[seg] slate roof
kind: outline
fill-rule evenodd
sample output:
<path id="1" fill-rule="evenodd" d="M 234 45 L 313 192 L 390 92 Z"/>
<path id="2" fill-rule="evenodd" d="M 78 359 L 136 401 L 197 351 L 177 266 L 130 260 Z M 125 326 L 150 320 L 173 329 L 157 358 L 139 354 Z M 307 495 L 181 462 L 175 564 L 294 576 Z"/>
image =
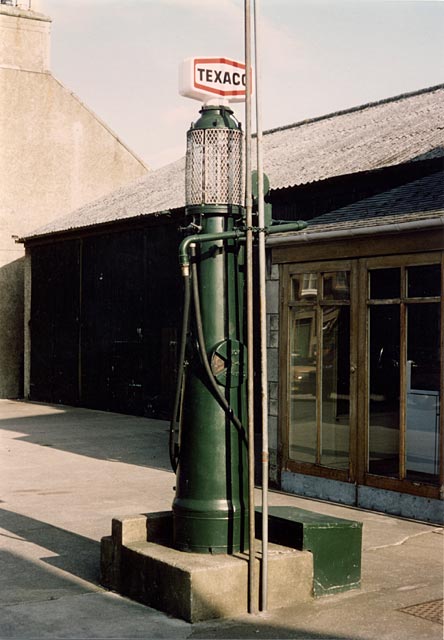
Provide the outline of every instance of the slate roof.
<path id="1" fill-rule="evenodd" d="M 394 218 L 398 223 L 415 219 L 436 217 L 444 214 L 444 170 L 382 193 L 359 201 L 351 205 L 324 214 L 313 219 L 308 223 L 311 231 L 315 231 L 330 225 L 352 226 L 357 224 L 361 226 L 374 226 L 382 223 L 387 224 Z"/>
<path id="2" fill-rule="evenodd" d="M 264 167 L 273 189 L 314 182 L 337 176 L 375 169 L 407 162 L 444 156 L 444 84 L 440 87 L 398 97 L 283 128 L 270 131 L 264 138 Z"/>
<path id="3" fill-rule="evenodd" d="M 417 160 L 444 156 L 444 84 L 439 86 L 377 102 L 265 132 L 263 137 L 264 147 L 264 167 L 273 190 L 329 178 Z M 176 209 L 184 206 L 184 176 L 185 160 L 183 158 L 139 179 L 135 182 L 60 218 L 26 236 L 25 240 L 51 234 L 91 227 L 97 225 Z"/>
<path id="4" fill-rule="evenodd" d="M 392 224 L 394 231 L 399 230 L 401 225 L 416 223 L 420 225 L 421 221 L 431 226 L 441 226 L 440 231 L 444 245 L 444 170 L 401 186 L 316 217 L 307 222 L 307 228 L 302 232 L 295 234 L 278 234 L 271 236 L 270 244 L 274 245 L 297 241 L 308 241 L 316 236 L 333 232 L 345 236 L 359 231 L 368 233 L 373 231 L 377 233 L 379 228 L 383 226 L 385 230 Z"/>

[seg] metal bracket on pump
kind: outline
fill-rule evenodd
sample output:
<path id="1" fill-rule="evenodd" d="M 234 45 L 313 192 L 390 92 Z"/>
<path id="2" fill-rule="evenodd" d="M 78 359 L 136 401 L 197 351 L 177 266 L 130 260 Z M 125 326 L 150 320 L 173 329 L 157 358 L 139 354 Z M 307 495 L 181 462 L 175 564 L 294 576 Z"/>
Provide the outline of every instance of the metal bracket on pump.
<path id="1" fill-rule="evenodd" d="M 234 388 L 238 387 L 245 381 L 247 374 L 247 357 L 245 345 L 237 340 L 225 340 L 215 347 L 210 358 L 212 372 L 219 385 Z"/>
<path id="2" fill-rule="evenodd" d="M 264 202 L 264 227 L 257 226 L 251 228 L 255 232 L 265 231 L 265 235 L 272 235 L 276 233 L 281 233 L 304 230 L 307 226 L 307 222 L 301 220 L 290 222 L 285 220 L 273 219 L 272 214 L 272 206 L 270 203 Z M 257 170 L 252 170 L 252 187 L 253 211 L 256 215 L 258 210 L 259 190 L 259 178 Z M 264 173 L 262 174 L 263 188 L 263 195 L 265 199 L 268 196 L 270 191 L 270 184 L 268 176 Z"/>

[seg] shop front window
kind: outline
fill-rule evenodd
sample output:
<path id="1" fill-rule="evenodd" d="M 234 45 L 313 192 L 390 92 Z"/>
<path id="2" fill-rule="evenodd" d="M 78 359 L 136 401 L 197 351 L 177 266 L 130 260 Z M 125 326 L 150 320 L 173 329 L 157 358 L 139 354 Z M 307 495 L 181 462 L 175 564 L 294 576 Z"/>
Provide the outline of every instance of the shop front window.
<path id="1" fill-rule="evenodd" d="M 385 475 L 397 477 L 399 472 L 399 450 L 400 382 L 399 378 L 400 336 L 400 318 L 398 305 L 389 304 L 371 307 L 369 317 L 370 340 L 369 367 L 369 472 L 379 475 Z"/>
<path id="2" fill-rule="evenodd" d="M 348 469 L 349 459 L 350 373 L 350 307 L 343 307 L 327 307 L 323 309 L 322 344 L 322 378 L 321 383 L 322 393 L 321 416 L 321 456 L 320 463 L 324 466 L 342 469 Z"/>
<path id="3" fill-rule="evenodd" d="M 292 458 L 304 462 L 315 463 L 317 447 L 316 404 L 316 387 L 317 338 L 316 331 L 317 325 L 315 308 L 297 308 L 292 311 L 289 376 L 290 384 L 290 454 Z"/>
<path id="4" fill-rule="evenodd" d="M 424 497 L 437 498 L 443 481 L 443 418 L 441 408 L 444 380 L 443 362 L 444 328 L 442 289 L 444 263 L 441 251 L 420 254 L 376 256 L 314 263 L 284 265 L 282 279 L 287 311 L 283 316 L 280 351 L 285 367 L 281 372 L 282 452 L 286 471 L 340 481 Z"/>
<path id="5" fill-rule="evenodd" d="M 440 296 L 440 264 L 415 267 L 409 267 L 406 274 L 408 295 L 407 314 L 407 368 L 406 383 L 407 387 L 406 434 L 406 474 L 408 479 L 419 480 L 425 475 L 438 483 L 439 469 L 439 423 L 441 355 L 440 350 L 440 336 L 441 318 L 439 301 L 430 301 Z"/>
<path id="6" fill-rule="evenodd" d="M 368 444 L 368 473 L 414 482 L 439 483 L 439 441 L 440 373 L 441 362 L 440 264 L 373 269 L 369 271 L 368 346 L 368 409 L 369 421 Z"/>
<path id="7" fill-rule="evenodd" d="M 289 329 L 290 348 L 288 378 L 289 382 L 289 457 L 296 462 L 322 465 L 329 468 L 347 470 L 349 466 L 350 392 L 350 275 L 347 270 L 322 273 L 303 273 L 293 275 L 291 285 L 291 301 Z"/>

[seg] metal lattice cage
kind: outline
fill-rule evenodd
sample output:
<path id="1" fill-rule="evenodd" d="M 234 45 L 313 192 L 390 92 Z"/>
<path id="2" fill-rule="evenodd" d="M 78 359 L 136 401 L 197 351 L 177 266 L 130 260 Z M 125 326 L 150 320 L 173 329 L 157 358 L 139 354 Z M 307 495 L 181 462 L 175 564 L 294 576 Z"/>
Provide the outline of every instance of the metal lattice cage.
<path id="1" fill-rule="evenodd" d="M 243 134 L 240 130 L 234 129 L 216 128 L 218 129 L 193 129 L 188 131 L 187 140 L 186 169 L 186 206 L 206 204 L 229 205 L 243 205 L 243 184 L 242 155 Z"/>

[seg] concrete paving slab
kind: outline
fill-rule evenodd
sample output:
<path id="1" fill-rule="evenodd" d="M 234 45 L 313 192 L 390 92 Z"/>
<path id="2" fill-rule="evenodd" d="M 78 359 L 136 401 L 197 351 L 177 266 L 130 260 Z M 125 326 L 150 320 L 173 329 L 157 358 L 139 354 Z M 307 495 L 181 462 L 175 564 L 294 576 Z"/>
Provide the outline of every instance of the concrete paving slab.
<path id="1" fill-rule="evenodd" d="M 0 631 L 0 639 L 30 639 L 41 638 L 60 639 L 64 638 L 101 640 L 116 639 L 122 640 L 155 638 L 184 639 L 188 637 L 191 631 L 191 625 L 167 616 L 145 606 L 128 600 L 110 592 L 79 594 L 57 598 L 47 602 L 36 602 L 1 608 Z"/>
<path id="2" fill-rule="evenodd" d="M 111 518 L 171 509 L 175 478 L 168 466 L 167 423 L 134 417 L 66 407 L 0 400 L 0 638 L 174 638 L 348 638 L 380 640 L 442 640 L 442 625 L 401 612 L 402 607 L 443 598 L 443 536 L 439 527 L 297 497 L 270 492 L 269 504 L 294 506 L 363 522 L 362 588 L 256 617 L 246 616 L 190 625 L 106 591 L 99 585 L 100 539 L 111 534 Z"/>

